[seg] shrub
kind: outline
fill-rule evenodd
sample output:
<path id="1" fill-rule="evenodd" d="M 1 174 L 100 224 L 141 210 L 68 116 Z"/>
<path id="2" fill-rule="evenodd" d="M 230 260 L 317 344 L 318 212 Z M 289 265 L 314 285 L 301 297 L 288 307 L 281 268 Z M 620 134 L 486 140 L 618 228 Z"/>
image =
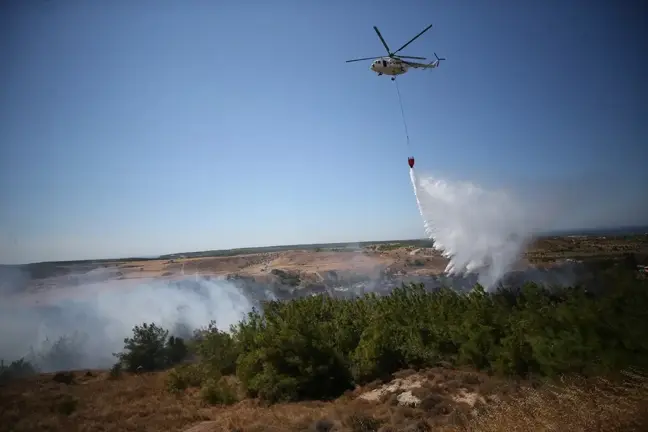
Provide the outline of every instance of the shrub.
<path id="1" fill-rule="evenodd" d="M 177 364 L 183 361 L 187 357 L 188 353 L 188 349 L 181 337 L 170 336 L 166 344 L 167 356 L 167 360 L 169 365 Z"/>
<path id="2" fill-rule="evenodd" d="M 144 324 L 133 328 L 133 337 L 124 339 L 125 346 L 124 351 L 115 355 L 123 366 L 130 372 L 134 372 L 138 370 L 149 371 L 159 370 L 180 362 L 186 357 L 188 351 L 182 338 L 176 337 L 168 337 L 168 331 L 154 324 Z"/>
<path id="3" fill-rule="evenodd" d="M 236 371 L 236 363 L 239 353 L 239 348 L 230 334 L 219 330 L 213 320 L 207 328 L 197 331 L 195 335 L 197 342 L 195 346 L 196 353 L 199 355 L 202 362 L 209 367 L 210 371 L 218 376 L 232 374 Z"/>
<path id="4" fill-rule="evenodd" d="M 111 368 L 109 372 L 109 379 L 117 379 L 121 377 L 122 371 L 122 366 L 121 362 L 116 362 Z"/>
<path id="5" fill-rule="evenodd" d="M 198 364 L 191 364 L 189 365 L 184 365 L 178 366 L 171 370 L 167 376 L 166 383 L 170 392 L 179 392 L 191 387 L 200 387 L 205 379 L 205 372 L 202 366 Z"/>
<path id="6" fill-rule="evenodd" d="M 380 421 L 372 416 L 360 413 L 352 414 L 345 419 L 344 422 L 352 432 L 377 432 L 381 425 Z"/>
<path id="7" fill-rule="evenodd" d="M 4 361 L 0 361 L 0 384 L 6 383 L 15 379 L 19 379 L 33 375 L 37 373 L 37 369 L 29 362 L 22 358 L 12 362 L 8 365 L 4 365 Z"/>
<path id="8" fill-rule="evenodd" d="M 77 408 L 79 400 L 69 395 L 65 395 L 62 399 L 57 402 L 55 406 L 55 411 L 62 415 L 67 416 L 71 415 Z"/>
<path id="9" fill-rule="evenodd" d="M 255 312 L 251 314 L 249 322 L 239 326 L 239 339 L 244 346 L 243 350 L 237 361 L 237 375 L 250 394 L 270 401 L 306 399 L 325 399 L 337 396 L 352 387 L 352 378 L 344 357 L 336 345 L 332 337 L 336 323 L 333 318 L 336 300 L 322 296 L 315 296 L 288 303 L 272 302 L 266 304 L 263 318 Z"/>
<path id="10" fill-rule="evenodd" d="M 70 371 L 66 371 L 68 372 L 58 372 L 52 377 L 53 381 L 60 383 L 69 385 L 73 383 L 74 381 L 74 373 Z"/>
<path id="11" fill-rule="evenodd" d="M 201 396 L 204 401 L 210 404 L 215 404 L 230 405 L 236 403 L 238 400 L 236 387 L 228 381 L 224 376 L 219 379 L 209 378 L 201 388 Z"/>
<path id="12" fill-rule="evenodd" d="M 271 270 L 271 274 L 278 277 L 281 284 L 290 286 L 295 287 L 299 285 L 301 281 L 300 275 L 297 273 L 289 272 L 282 270 L 276 269 Z"/>

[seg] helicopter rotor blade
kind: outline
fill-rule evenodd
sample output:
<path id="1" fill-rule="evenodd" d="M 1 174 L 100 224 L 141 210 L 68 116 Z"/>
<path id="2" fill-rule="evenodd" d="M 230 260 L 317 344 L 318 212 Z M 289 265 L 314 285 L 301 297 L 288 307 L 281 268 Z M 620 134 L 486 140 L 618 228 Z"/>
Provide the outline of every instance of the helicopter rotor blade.
<path id="1" fill-rule="evenodd" d="M 407 56 L 395 55 L 395 57 L 403 59 L 403 58 L 412 59 L 417 59 L 424 60 L 427 58 L 423 57 L 411 56 Z"/>
<path id="2" fill-rule="evenodd" d="M 425 29 L 415 36 L 401 47 L 397 50 L 394 53 L 394 54 L 402 50 L 403 49 L 419 37 L 433 26 L 433 24 L 430 24 L 429 26 L 425 28 Z"/>
<path id="3" fill-rule="evenodd" d="M 379 56 L 377 57 L 373 57 L 361 58 L 349 60 L 346 61 L 347 63 L 352 62 L 367 60 L 378 59 L 383 57 L 384 56 Z"/>
<path id="4" fill-rule="evenodd" d="M 382 36 L 380 32 L 376 26 L 373 26 L 374 29 L 387 51 L 390 56 L 393 54 L 390 50 L 386 42 Z"/>

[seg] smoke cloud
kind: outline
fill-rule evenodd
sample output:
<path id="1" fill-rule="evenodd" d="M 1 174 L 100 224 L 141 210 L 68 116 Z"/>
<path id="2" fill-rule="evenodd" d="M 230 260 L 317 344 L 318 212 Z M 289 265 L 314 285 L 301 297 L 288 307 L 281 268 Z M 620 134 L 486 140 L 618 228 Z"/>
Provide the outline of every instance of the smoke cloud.
<path id="1" fill-rule="evenodd" d="M 103 272 L 96 270 L 91 272 L 75 275 L 63 286 L 57 284 L 39 292 L 17 296 L 14 288 L 6 289 L 14 282 L 21 279 L 14 275 L 14 281 L 5 280 L 0 309 L 0 326 L 3 330 L 0 346 L 0 357 L 8 362 L 24 356 L 33 361 L 44 371 L 91 368 L 106 368 L 115 363 L 117 359 L 111 354 L 122 351 L 125 337 L 131 336 L 134 325 L 153 322 L 185 338 L 195 329 L 203 327 L 214 319 L 219 329 L 228 330 L 229 326 L 240 321 L 263 299 L 273 299 L 271 294 L 260 292 L 262 298 L 250 296 L 226 280 L 191 276 L 186 279 L 173 281 L 161 280 L 135 281 L 131 280 L 87 281 L 99 278 Z M 74 356 L 60 355 L 74 351 Z"/>

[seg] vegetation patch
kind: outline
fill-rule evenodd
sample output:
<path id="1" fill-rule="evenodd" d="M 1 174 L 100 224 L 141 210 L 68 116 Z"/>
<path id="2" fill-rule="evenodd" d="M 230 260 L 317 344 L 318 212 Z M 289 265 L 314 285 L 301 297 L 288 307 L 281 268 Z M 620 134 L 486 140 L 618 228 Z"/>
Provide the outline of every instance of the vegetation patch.
<path id="1" fill-rule="evenodd" d="M 403 286 L 385 297 L 371 294 L 355 299 L 336 299 L 325 295 L 300 298 L 285 302 L 266 302 L 231 329 L 219 329 L 213 322 L 196 331 L 189 342 L 174 336 L 153 322 L 135 326 L 110 373 L 64 373 L 35 376 L 36 370 L 23 359 L 1 367 L 0 431 L 53 430 L 106 430 L 109 424 L 120 430 L 175 430 L 210 419 L 214 430 L 429 430 L 537 430 L 538 425 L 554 430 L 640 430 L 648 424 L 648 387 L 641 371 L 648 371 L 648 283 L 625 265 L 603 266 L 596 276 L 597 292 L 580 287 L 547 290 L 531 283 L 490 294 L 477 285 L 469 294 L 443 289 L 432 292 L 417 284 Z"/>
<path id="2" fill-rule="evenodd" d="M 168 376 L 169 388 L 175 390 L 204 386 L 215 389 L 223 376 L 235 375 L 247 396 L 271 402 L 332 399 L 357 386 L 391 377 L 398 370 L 432 368 L 440 364 L 452 367 L 465 367 L 495 375 L 522 378 L 552 379 L 567 374 L 594 376 L 613 373 L 630 368 L 648 369 L 648 284 L 631 271 L 613 266 L 598 274 L 606 288 L 594 295 L 582 287 L 547 290 L 530 282 L 518 288 L 487 293 L 478 285 L 468 294 L 446 289 L 431 292 L 416 284 L 400 287 L 387 296 L 369 294 L 357 299 L 338 299 L 327 296 L 304 297 L 286 302 L 265 302 L 260 310 L 254 310 L 241 322 L 226 331 L 211 324 L 195 332 L 191 345 L 198 363 L 175 368 Z M 168 337 L 168 332 L 154 324 L 135 326 L 133 337 L 125 339 L 125 350 L 117 356 L 125 369 L 134 373 L 140 367 L 146 371 L 159 370 L 182 362 L 189 353 L 183 339 Z M 469 375 L 464 380 L 479 380 Z"/>
<path id="3" fill-rule="evenodd" d="M 289 286 L 295 287 L 299 285 L 301 281 L 300 275 L 295 272 L 289 272 L 284 270 L 278 269 L 272 269 L 271 274 L 277 276 L 280 283 L 284 285 Z"/>

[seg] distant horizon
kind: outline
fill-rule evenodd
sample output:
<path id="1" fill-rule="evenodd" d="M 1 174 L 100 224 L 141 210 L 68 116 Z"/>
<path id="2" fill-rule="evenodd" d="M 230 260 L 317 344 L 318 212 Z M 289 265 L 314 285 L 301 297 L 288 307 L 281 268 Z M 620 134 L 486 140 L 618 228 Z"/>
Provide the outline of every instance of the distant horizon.
<path id="1" fill-rule="evenodd" d="M 217 249 L 210 249 L 154 254 L 116 257 L 94 258 L 54 261 L 40 261 L 15 264 L 6 264 L 0 263 L 0 266 L 23 266 L 41 264 L 45 264 L 68 263 L 72 264 L 77 263 L 111 261 L 122 261 L 142 259 L 149 260 L 153 260 L 176 255 L 190 255 L 211 252 L 219 252 L 256 249 L 285 248 L 311 246 L 347 245 L 373 243 L 389 243 L 423 241 L 434 241 L 431 239 L 423 237 L 421 238 L 411 238 L 380 240 L 364 240 L 344 242 L 306 243 L 281 244 Z M 635 235 L 648 234 L 648 225 L 635 225 L 631 226 L 626 226 L 561 230 L 554 230 L 536 234 L 531 238 L 538 238 L 554 236 L 595 235 Z"/>

